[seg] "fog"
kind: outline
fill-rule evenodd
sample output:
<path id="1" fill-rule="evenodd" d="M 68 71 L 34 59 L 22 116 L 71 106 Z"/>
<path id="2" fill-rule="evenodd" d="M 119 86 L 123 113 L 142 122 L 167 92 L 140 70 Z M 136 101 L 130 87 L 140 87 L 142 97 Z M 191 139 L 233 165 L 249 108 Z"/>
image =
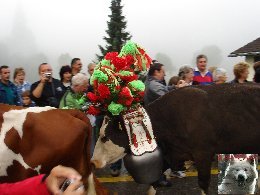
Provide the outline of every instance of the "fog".
<path id="1" fill-rule="evenodd" d="M 230 53 L 259 37 L 260 23 L 259 0 L 167 0 L 158 1 L 154 0 L 122 0 L 123 13 L 127 21 L 127 30 L 133 36 L 132 40 L 144 47 L 152 58 L 161 61 L 166 66 L 168 78 L 177 73 L 179 67 L 186 64 L 195 67 L 195 56 L 201 52 L 209 56 L 208 66 L 219 66 L 228 70 L 229 80 L 233 79 L 232 68 L 236 62 L 243 61 L 245 57 L 227 57 Z M 54 74 L 57 79 L 60 65 L 70 64 L 71 58 L 77 57 L 81 58 L 84 66 L 82 71 L 87 73 L 87 64 L 96 59 L 96 54 L 100 54 L 98 45 L 105 45 L 103 37 L 107 28 L 108 14 L 110 14 L 110 0 L 97 0 L 93 1 L 79 0 L 74 1 L 70 0 L 46 0 L 42 1 L 36 0 L 10 0 L 6 1 L 2 0 L 0 8 L 0 65 L 6 64 L 10 66 L 12 70 L 17 67 L 24 67 L 27 74 L 27 80 L 33 82 L 38 80 L 38 67 L 41 62 L 49 62 L 54 69 Z"/>

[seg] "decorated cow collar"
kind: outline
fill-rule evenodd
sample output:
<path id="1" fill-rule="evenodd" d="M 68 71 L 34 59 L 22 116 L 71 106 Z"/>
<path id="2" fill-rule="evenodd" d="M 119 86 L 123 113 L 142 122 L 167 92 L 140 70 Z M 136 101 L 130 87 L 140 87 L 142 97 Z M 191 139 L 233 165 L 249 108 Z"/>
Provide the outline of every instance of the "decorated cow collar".
<path id="1" fill-rule="evenodd" d="M 150 119 L 144 108 L 140 105 L 137 109 L 126 111 L 123 115 L 124 124 L 126 129 L 129 140 L 130 146 L 131 151 L 134 155 L 139 156 L 145 153 L 146 152 L 153 152 L 156 148 L 157 146 L 153 132 Z"/>

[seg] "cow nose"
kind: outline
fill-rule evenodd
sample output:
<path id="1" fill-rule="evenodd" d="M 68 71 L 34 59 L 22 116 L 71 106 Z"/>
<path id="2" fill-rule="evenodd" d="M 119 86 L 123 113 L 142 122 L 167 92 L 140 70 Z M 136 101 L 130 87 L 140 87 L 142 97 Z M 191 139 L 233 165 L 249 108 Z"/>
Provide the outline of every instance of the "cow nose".
<path id="1" fill-rule="evenodd" d="M 238 174 L 238 181 L 242 181 L 241 182 L 245 181 L 245 177 L 244 176 L 240 174 L 239 176 Z"/>
<path id="2" fill-rule="evenodd" d="M 93 172 L 95 169 L 96 168 L 94 163 L 91 162 L 91 171 Z"/>
<path id="3" fill-rule="evenodd" d="M 93 167 L 94 169 L 97 168 L 102 168 L 101 165 L 101 163 L 97 160 L 91 160 L 92 169 Z"/>

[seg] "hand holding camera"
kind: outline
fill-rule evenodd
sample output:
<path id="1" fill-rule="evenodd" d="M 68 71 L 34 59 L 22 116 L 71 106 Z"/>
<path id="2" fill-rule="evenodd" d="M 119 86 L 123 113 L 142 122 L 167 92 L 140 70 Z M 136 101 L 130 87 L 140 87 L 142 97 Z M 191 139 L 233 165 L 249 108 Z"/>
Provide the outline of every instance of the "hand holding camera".
<path id="1" fill-rule="evenodd" d="M 44 72 L 43 74 L 42 72 L 41 78 L 41 82 L 45 82 L 44 83 L 49 81 L 52 77 L 52 73 L 50 72 Z"/>
<path id="2" fill-rule="evenodd" d="M 46 179 L 46 184 L 49 191 L 54 194 L 60 194 L 62 193 L 64 195 L 83 195 L 84 193 L 84 189 L 81 181 L 81 177 L 77 171 L 71 168 L 59 165 L 59 166 L 53 168 L 49 175 Z M 71 181 L 74 181 L 74 183 L 69 182 Z M 61 189 L 62 185 L 64 187 Z M 67 178 L 69 178 L 69 179 L 65 179 Z"/>
<path id="3" fill-rule="evenodd" d="M 84 192 L 84 184 L 83 186 L 82 182 L 74 180 L 75 179 L 66 179 L 61 186 L 60 189 L 61 192 L 71 191 Z"/>

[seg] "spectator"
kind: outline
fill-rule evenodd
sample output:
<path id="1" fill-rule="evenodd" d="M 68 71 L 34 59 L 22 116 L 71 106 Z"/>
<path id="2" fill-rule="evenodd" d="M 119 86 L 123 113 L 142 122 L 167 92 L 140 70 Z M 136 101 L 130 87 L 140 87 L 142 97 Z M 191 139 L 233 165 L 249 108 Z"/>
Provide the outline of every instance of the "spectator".
<path id="1" fill-rule="evenodd" d="M 39 72 L 40 80 L 32 84 L 31 89 L 31 98 L 36 104 L 36 105 L 41 107 L 44 106 L 50 106 L 58 108 L 59 107 L 59 103 L 65 91 L 61 82 L 58 80 L 52 77 L 52 70 L 51 66 L 47 63 L 43 63 L 39 65 Z"/>
<path id="2" fill-rule="evenodd" d="M 31 84 L 27 81 L 25 81 L 25 72 L 23 68 L 21 66 L 20 68 L 16 68 L 14 71 L 14 77 L 13 75 L 14 83 L 15 84 L 17 88 L 17 92 L 20 99 L 20 102 L 22 102 L 22 98 L 21 96 L 24 91 L 29 90 L 30 90 Z"/>
<path id="3" fill-rule="evenodd" d="M 89 81 L 88 92 L 94 92 L 94 88 L 93 87 L 90 83 L 90 78 L 92 75 L 96 66 L 96 64 L 94 63 L 90 63 L 88 66 L 88 70 L 89 76 L 90 74 Z"/>
<path id="4" fill-rule="evenodd" d="M 260 83 L 260 61 L 259 61 L 255 63 L 254 66 L 255 73 L 254 78 L 254 82 L 259 83 Z"/>
<path id="5" fill-rule="evenodd" d="M 42 195 L 61 194 L 61 193 L 60 188 L 61 184 L 63 183 L 65 179 L 72 179 L 76 181 L 74 183 L 69 185 L 66 190 L 62 193 L 64 195 L 81 195 L 85 194 L 84 192 L 84 188 L 79 188 L 83 185 L 81 181 L 81 175 L 75 170 L 71 168 L 62 166 L 58 166 L 54 167 L 51 171 L 49 175 L 38 175 L 22 181 L 14 183 L 6 183 L 0 184 L 0 194 L 9 195 L 19 194 L 34 195 Z"/>
<path id="6" fill-rule="evenodd" d="M 148 72 L 148 75 L 145 82 L 146 88 L 145 92 L 144 101 L 145 106 L 159 98 L 161 96 L 165 94 L 170 90 L 174 88 L 174 86 L 165 86 L 163 83 L 165 75 L 165 72 L 163 64 L 158 63 L 160 62 L 156 62 L 152 64 L 151 64 L 150 68 Z"/>
<path id="7" fill-rule="evenodd" d="M 182 83 L 177 84 L 179 85 L 173 86 L 168 86 L 164 85 L 164 80 L 165 82 L 164 76 L 165 78 L 165 72 L 163 64 L 156 62 L 152 64 L 151 63 L 150 69 L 149 69 L 147 78 L 145 82 L 146 89 L 145 91 L 144 102 L 145 106 L 154 101 L 171 90 L 177 88 L 184 86 L 185 86 L 188 84 Z"/>
<path id="8" fill-rule="evenodd" d="M 250 65 L 248 63 L 244 62 L 239 62 L 239 63 L 234 65 L 233 72 L 235 76 L 235 79 L 230 82 L 233 83 L 244 83 L 248 82 L 247 80 L 249 73 L 249 69 Z"/>
<path id="9" fill-rule="evenodd" d="M 189 66 L 183 66 L 181 67 L 180 67 L 178 75 L 180 79 L 180 80 L 184 80 L 186 84 L 187 83 L 189 85 L 190 85 L 199 84 L 194 81 L 193 82 L 194 72 L 193 68 L 192 68 Z"/>
<path id="10" fill-rule="evenodd" d="M 66 92 L 62 98 L 60 102 L 59 108 L 70 108 L 81 109 L 81 105 L 82 106 L 79 101 L 84 94 L 87 90 L 88 84 L 88 80 L 87 76 L 81 73 L 79 73 L 72 77 L 72 82 L 71 89 L 67 91 Z"/>
<path id="11" fill-rule="evenodd" d="M 254 63 L 253 67 L 256 72 L 256 69 L 260 68 L 260 61 L 258 61 Z"/>
<path id="12" fill-rule="evenodd" d="M 171 77 L 168 83 L 168 86 L 172 86 L 177 85 L 178 81 L 179 83 L 180 77 L 178 76 L 175 76 Z"/>
<path id="13" fill-rule="evenodd" d="M 212 75 L 207 69 L 207 56 L 206 56 L 202 54 L 200 55 L 198 55 L 196 59 L 197 67 L 196 67 L 194 72 L 194 76 L 193 80 L 199 84 L 200 85 L 208 85 L 213 83 L 213 80 Z"/>
<path id="14" fill-rule="evenodd" d="M 88 72 L 91 77 L 95 69 L 96 65 L 95 63 L 89 63 L 88 66 Z"/>
<path id="15" fill-rule="evenodd" d="M 0 103 L 2 103 L 12 105 L 21 105 L 21 102 L 19 96 L 17 92 L 17 88 L 10 80 L 10 70 L 8 66 L 4 65 L 0 67 L 0 78 L 1 76 L 0 85 Z"/>
<path id="16" fill-rule="evenodd" d="M 213 82 L 216 84 L 221 84 L 226 82 L 227 78 L 226 73 L 228 72 L 223 68 L 216 68 L 213 73 Z"/>
<path id="17" fill-rule="evenodd" d="M 82 64 L 80 58 L 73 58 L 71 62 L 72 74 L 73 76 L 80 72 L 82 68 Z"/>
<path id="18" fill-rule="evenodd" d="M 23 92 L 21 96 L 22 98 L 22 106 L 25 107 L 34 107 L 35 105 L 34 101 L 33 103 L 30 97 L 30 92 L 31 91 L 27 90 Z"/>
<path id="19" fill-rule="evenodd" d="M 165 75 L 164 65 L 158 62 L 154 62 L 150 67 L 147 78 L 145 82 L 146 89 L 145 90 L 144 100 L 145 106 L 146 106 L 167 93 L 171 90 L 175 88 L 175 86 L 169 86 L 165 86 L 163 83 Z M 184 166 L 184 162 L 179 162 L 178 166 L 177 163 L 175 169 L 179 171 L 174 171 L 172 172 L 172 176 L 183 177 L 185 177 L 184 169 L 183 164 Z M 170 182 L 166 180 L 165 175 L 162 175 L 160 179 L 156 182 L 153 184 L 156 186 L 171 186 Z M 166 171 L 169 167 L 168 163 L 166 159 L 164 159 L 164 170 L 162 171 Z M 163 148 L 163 144 L 159 146 Z M 182 87 L 180 86 L 176 86 L 177 87 Z"/>
<path id="20" fill-rule="evenodd" d="M 82 110 L 83 105 L 80 100 L 85 93 L 87 92 L 88 84 L 88 78 L 85 74 L 79 73 L 72 77 L 72 82 L 71 89 L 66 91 L 66 92 L 61 100 L 60 105 L 59 107 L 64 109 L 65 108 L 70 108 Z M 93 131 L 95 131 L 95 116 L 87 114 L 89 115 L 87 115 L 90 121 L 92 128 Z M 95 138 L 95 133 L 92 133 L 91 148 L 91 155 L 93 153 L 96 141 Z"/>
<path id="21" fill-rule="evenodd" d="M 210 66 L 209 68 L 208 66 L 208 70 L 212 75 L 213 73 L 217 68 L 217 66 Z"/>
<path id="22" fill-rule="evenodd" d="M 59 73 L 60 77 L 60 80 L 62 83 L 65 91 L 69 89 L 71 85 L 72 71 L 70 66 L 68 65 L 64 65 L 66 66 L 62 66 Z"/>

